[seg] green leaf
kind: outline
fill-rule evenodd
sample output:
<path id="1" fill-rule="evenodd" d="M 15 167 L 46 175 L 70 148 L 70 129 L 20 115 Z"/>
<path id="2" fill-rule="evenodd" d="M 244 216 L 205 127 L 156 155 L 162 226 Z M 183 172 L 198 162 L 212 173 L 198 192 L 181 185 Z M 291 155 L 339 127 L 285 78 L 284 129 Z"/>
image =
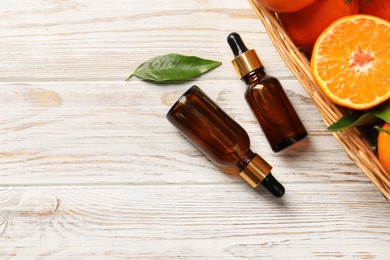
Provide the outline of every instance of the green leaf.
<path id="1" fill-rule="evenodd" d="M 353 114 L 344 116 L 341 118 L 336 122 L 330 126 L 328 128 L 329 131 L 334 132 L 340 131 L 352 127 L 360 126 L 370 124 L 372 124 L 378 121 L 378 120 L 371 112 L 367 112 L 361 115 L 357 114 Z"/>
<path id="2" fill-rule="evenodd" d="M 374 116 L 383 120 L 386 122 L 390 123 L 390 98 L 389 100 L 373 109 L 372 112 Z"/>
<path id="3" fill-rule="evenodd" d="M 364 125 L 373 124 L 382 120 L 387 121 L 385 122 L 390 122 L 390 99 L 384 103 L 368 111 L 363 114 L 359 114 L 355 113 L 350 115 L 344 116 L 335 123 L 328 127 L 328 131 L 335 132 L 340 131 L 352 127 L 360 126 Z"/>
<path id="4" fill-rule="evenodd" d="M 179 54 L 168 54 L 155 57 L 145 62 L 138 67 L 127 79 L 128 80 L 133 76 L 146 80 L 159 82 L 168 81 L 177 81 L 186 79 L 198 76 L 211 70 L 221 65 L 223 63 L 216 61 L 212 60 L 204 59 L 194 56 L 187 56 Z"/>
<path id="5" fill-rule="evenodd" d="M 390 135 L 390 131 L 381 127 L 377 126 L 374 126 L 375 129 L 379 132 L 384 132 Z"/>

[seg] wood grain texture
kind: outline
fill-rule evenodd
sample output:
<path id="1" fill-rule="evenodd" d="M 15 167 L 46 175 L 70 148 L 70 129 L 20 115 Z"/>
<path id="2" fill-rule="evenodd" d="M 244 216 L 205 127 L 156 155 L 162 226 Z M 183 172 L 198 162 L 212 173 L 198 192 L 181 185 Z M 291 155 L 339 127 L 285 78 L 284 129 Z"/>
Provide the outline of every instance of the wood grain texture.
<path id="1" fill-rule="evenodd" d="M 0 259 L 62 258 L 209 259 L 249 258 L 294 259 L 336 258 L 355 259 L 388 259 L 390 255 L 390 210 L 386 201 L 359 169 L 348 159 L 343 150 L 326 129 L 312 102 L 278 56 L 250 6 L 245 0 L 134 1 L 50 0 L 25 1 L 18 0 L 4 2 L 0 11 L 0 145 Z M 252 148 L 274 166 L 273 174 L 286 186 L 286 196 L 279 201 L 262 190 L 255 191 L 236 174 L 224 172 L 214 166 L 182 136 L 165 118 L 166 113 L 179 96 L 193 84 L 197 84 L 230 115 L 245 128 L 251 137 Z M 288 149 L 277 154 L 273 153 L 243 98 L 245 87 L 237 78 L 230 63 L 232 57 L 225 38 L 232 31 L 240 32 L 250 48 L 256 48 L 269 73 L 278 77 L 308 130 L 309 137 Z M 140 63 L 153 56 L 172 52 L 194 55 L 222 61 L 221 67 L 198 78 L 177 84 L 154 85 L 134 78 L 129 82 L 123 81 Z"/>
<path id="2" fill-rule="evenodd" d="M 225 1 L 178 1 L 174 3 L 170 0 L 134 1 L 119 0 L 111 1 L 74 0 L 60 1 L 37 0 L 28 2 L 17 0 L 3 4 L 1 13 L 2 25 L 0 29 L 1 62 L 0 81 L 95 81 L 124 80 L 139 64 L 154 56 L 172 52 L 200 56 L 221 61 L 232 72 L 228 73 L 218 70 L 205 76 L 201 80 L 229 79 L 236 80 L 236 76 L 233 71 L 230 64 L 232 56 L 226 42 L 227 35 L 232 31 L 244 32 L 246 43 L 253 48 L 257 48 L 268 70 L 279 77 L 287 77 L 291 74 L 271 45 L 254 12 L 248 2 L 231 0 Z"/>
<path id="3" fill-rule="evenodd" d="M 252 258 L 267 257 L 283 259 L 295 259 L 301 257 L 338 257 L 362 259 L 389 255 L 390 251 L 389 217 L 390 211 L 385 201 L 379 203 L 376 194 L 365 190 L 365 184 L 345 185 L 345 189 L 329 190 L 326 184 L 312 184 L 317 190 L 328 191 L 322 193 L 325 199 L 319 205 L 316 191 L 300 192 L 308 186 L 304 184 L 296 184 L 285 198 L 277 201 L 264 192 L 254 193 L 248 185 L 240 184 L 227 185 L 175 185 L 150 185 L 127 187 L 118 187 L 58 188 L 50 187 L 30 189 L 26 188 L 0 188 L 2 210 L 0 212 L 2 218 L 0 243 L 8 245 L 0 251 L 2 258 L 38 256 L 42 257 L 97 256 L 142 258 L 156 256 L 163 258 L 187 257 L 192 258 L 218 258 L 239 257 Z M 355 197 L 356 192 L 366 195 L 361 199 Z"/>
<path id="4" fill-rule="evenodd" d="M 106 83 L 26 83 L 0 84 L 0 119 L 2 150 L 0 154 L 1 169 L 0 174 L 3 184 L 36 184 L 95 183 L 99 184 L 122 183 L 187 183 L 200 182 L 204 183 L 237 182 L 242 180 L 219 174 L 217 169 L 178 132 L 165 118 L 165 114 L 182 93 L 195 82 L 189 82 L 181 85 L 155 86 L 135 80 L 130 82 Z M 287 150 L 276 154 L 273 153 L 243 98 L 244 88 L 240 82 L 212 82 L 201 87 L 249 132 L 252 140 L 252 149 L 260 154 L 274 166 L 274 173 L 288 182 L 307 182 L 328 181 L 332 182 L 355 181 L 368 182 L 367 178 L 350 162 L 330 133 L 327 132 L 313 105 L 296 81 L 282 81 L 287 92 L 292 99 L 310 133 L 310 137 Z M 322 171 L 312 174 L 312 161 L 319 161 L 316 165 Z"/>

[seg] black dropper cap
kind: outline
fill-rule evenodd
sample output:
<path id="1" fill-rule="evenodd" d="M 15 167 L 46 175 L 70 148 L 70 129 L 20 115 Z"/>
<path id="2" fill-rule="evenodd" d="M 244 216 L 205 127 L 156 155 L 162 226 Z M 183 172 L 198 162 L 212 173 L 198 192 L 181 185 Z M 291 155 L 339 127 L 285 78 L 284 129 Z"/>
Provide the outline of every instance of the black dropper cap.
<path id="1" fill-rule="evenodd" d="M 276 197 L 281 197 L 284 195 L 285 191 L 285 190 L 284 186 L 275 179 L 271 172 L 263 179 L 263 180 L 261 183 L 262 186 L 266 189 L 272 194 Z"/>
<path id="2" fill-rule="evenodd" d="M 249 50 L 245 45 L 242 39 L 238 33 L 235 32 L 228 34 L 227 41 L 235 57 L 232 61 L 233 66 L 237 73 L 240 79 L 241 79 L 246 75 L 255 70 L 263 67 L 263 66 L 255 50 L 251 49 Z"/>
<path id="3" fill-rule="evenodd" d="M 227 38 L 227 41 L 235 57 L 247 51 L 248 51 L 248 49 L 245 45 L 242 39 L 238 33 L 234 32 L 232 33 L 230 33 Z"/>

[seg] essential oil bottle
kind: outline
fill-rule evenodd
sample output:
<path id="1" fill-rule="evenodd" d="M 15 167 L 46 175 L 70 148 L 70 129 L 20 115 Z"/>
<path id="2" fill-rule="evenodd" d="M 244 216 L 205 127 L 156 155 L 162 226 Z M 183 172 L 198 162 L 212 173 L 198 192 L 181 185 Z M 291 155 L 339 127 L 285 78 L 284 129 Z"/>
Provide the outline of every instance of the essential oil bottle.
<path id="1" fill-rule="evenodd" d="M 250 140 L 246 131 L 235 121 L 230 117 L 211 99 L 197 86 L 193 86 L 182 95 L 172 107 L 167 114 L 167 119 L 171 123 L 196 147 L 210 160 L 216 165 L 222 168 L 234 168 L 239 172 L 241 177 L 247 181 L 254 189 L 260 184 L 275 196 L 280 197 L 284 195 L 285 191 L 284 187 L 275 179 L 271 173 L 272 167 L 261 157 L 250 150 Z"/>
<path id="2" fill-rule="evenodd" d="M 232 33 L 228 36 L 227 40 L 235 57 L 232 63 L 241 80 L 244 81 L 247 87 L 245 94 L 245 98 L 262 129 L 273 151 L 277 152 L 293 144 L 307 136 L 307 132 L 296 112 L 283 89 L 279 81 L 275 78 L 266 74 L 263 66 L 254 49 L 248 50 L 238 33 Z"/>

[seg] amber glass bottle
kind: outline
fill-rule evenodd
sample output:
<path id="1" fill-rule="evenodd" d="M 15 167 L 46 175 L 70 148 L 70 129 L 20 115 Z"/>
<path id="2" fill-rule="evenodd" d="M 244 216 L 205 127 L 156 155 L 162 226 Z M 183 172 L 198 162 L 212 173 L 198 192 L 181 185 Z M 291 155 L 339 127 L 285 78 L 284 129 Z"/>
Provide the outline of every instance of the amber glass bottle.
<path id="1" fill-rule="evenodd" d="M 275 196 L 280 197 L 284 195 L 284 187 L 275 179 L 271 173 L 272 167 L 264 160 L 250 149 L 250 140 L 246 131 L 236 122 L 230 117 L 212 100 L 197 86 L 193 86 L 182 95 L 169 111 L 166 118 L 195 146 L 216 165 L 222 168 L 235 168 L 246 181 L 253 187 L 257 187 L 260 183 Z"/>
<path id="2" fill-rule="evenodd" d="M 279 81 L 275 78 L 266 74 L 263 66 L 254 49 L 248 50 L 238 33 L 231 33 L 228 37 L 228 42 L 236 58 L 232 62 L 232 63 L 242 81 L 248 86 L 245 93 L 245 98 L 262 129 L 273 151 L 277 152 L 291 145 L 305 137 L 307 134 L 306 130 L 292 105 L 282 87 Z"/>

